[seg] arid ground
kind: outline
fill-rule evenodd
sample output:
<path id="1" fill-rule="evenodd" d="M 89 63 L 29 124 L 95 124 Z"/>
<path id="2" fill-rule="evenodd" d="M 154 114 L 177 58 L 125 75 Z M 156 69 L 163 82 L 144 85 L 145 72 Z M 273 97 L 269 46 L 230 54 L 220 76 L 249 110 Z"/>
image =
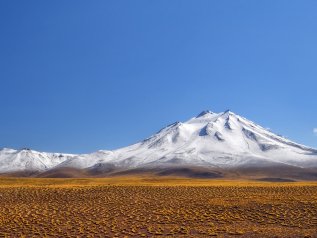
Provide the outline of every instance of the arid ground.
<path id="1" fill-rule="evenodd" d="M 0 178 L 0 237 L 163 237 L 301 237 L 317 237 L 317 182 L 274 182 L 217 180 L 197 179 L 137 177 L 123 177 L 119 178 L 79 179 Z"/>

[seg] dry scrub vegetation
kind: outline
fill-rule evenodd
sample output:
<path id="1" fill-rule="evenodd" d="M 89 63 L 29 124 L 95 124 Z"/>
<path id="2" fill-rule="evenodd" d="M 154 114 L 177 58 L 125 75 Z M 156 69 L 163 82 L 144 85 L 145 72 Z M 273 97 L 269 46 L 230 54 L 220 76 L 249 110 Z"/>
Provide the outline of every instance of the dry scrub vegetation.
<path id="1" fill-rule="evenodd" d="M 116 184 L 111 180 L 97 180 L 96 185 L 92 184 L 94 180 L 84 181 L 76 180 L 65 182 L 61 180 L 31 180 L 15 181 L 14 186 L 12 180 L 0 180 L 0 225 L 0 237 L 157 237 L 161 236 L 172 237 L 317 237 L 317 185 L 313 183 L 264 183 L 210 182 L 206 186 L 206 181 L 198 186 L 196 181 L 193 185 L 189 179 L 186 186 L 175 183 L 155 181 L 151 186 L 147 183 L 139 185 L 125 184 L 121 182 Z"/>

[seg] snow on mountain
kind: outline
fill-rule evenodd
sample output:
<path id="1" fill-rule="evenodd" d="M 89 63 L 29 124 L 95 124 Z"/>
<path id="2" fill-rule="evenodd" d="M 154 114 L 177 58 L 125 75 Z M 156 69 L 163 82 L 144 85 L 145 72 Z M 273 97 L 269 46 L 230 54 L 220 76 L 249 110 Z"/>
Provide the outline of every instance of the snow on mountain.
<path id="1" fill-rule="evenodd" d="M 114 152 L 110 151 L 101 150 L 90 154 L 76 155 L 69 159 L 64 161 L 56 166 L 57 168 L 68 167 L 82 169 L 93 167 L 99 164 L 102 164 L 107 162 L 107 158 L 112 157 L 113 153 Z"/>
<path id="2" fill-rule="evenodd" d="M 44 153 L 27 150 L 18 151 L 9 149 L 0 150 L 0 172 L 31 170 L 45 171 L 47 170 L 66 167 L 80 169 L 92 169 L 113 166 L 120 169 L 193 166 L 199 166 L 217 168 L 229 168 L 255 166 L 275 166 L 284 165 L 304 168 L 317 167 L 317 150 L 296 143 L 277 135 L 262 127 L 228 110 L 221 113 L 214 113 L 210 111 L 204 111 L 197 116 L 185 122 L 177 122 L 164 128 L 152 136 L 136 144 L 113 151 L 98 151 L 92 154 L 78 155 L 71 155 Z"/>
<path id="3" fill-rule="evenodd" d="M 44 171 L 50 169 L 63 162 L 73 157 L 73 155 L 68 154 L 50 153 L 40 152 L 28 149 L 15 150 L 13 149 L 4 148 L 0 150 L 0 173 L 12 172 L 31 171 L 29 172 L 38 171 Z"/>
<path id="4" fill-rule="evenodd" d="M 165 165 L 183 165 L 181 164 L 221 167 L 232 167 L 253 164 L 284 164 L 301 167 L 317 166 L 317 150 L 295 143 L 275 134 L 260 126 L 228 110 L 221 113 L 215 113 L 208 111 L 204 111 L 197 116 L 183 123 L 177 122 L 168 126 L 149 138 L 139 143 L 114 151 L 112 155 L 106 158 L 108 163 L 113 163 L 120 167 L 135 167 Z"/>

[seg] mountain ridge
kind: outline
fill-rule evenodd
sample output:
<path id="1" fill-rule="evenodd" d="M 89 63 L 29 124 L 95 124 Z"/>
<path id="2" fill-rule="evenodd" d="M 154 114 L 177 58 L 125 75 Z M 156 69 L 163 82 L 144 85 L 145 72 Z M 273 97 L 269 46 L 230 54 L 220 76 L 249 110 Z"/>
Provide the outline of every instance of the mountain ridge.
<path id="1" fill-rule="evenodd" d="M 288 167 L 302 169 L 317 168 L 317 150 L 294 142 L 276 134 L 241 116 L 229 110 L 217 113 L 206 110 L 184 122 L 175 122 L 163 128 L 156 133 L 145 139 L 129 146 L 110 151 L 106 150 L 100 150 L 90 154 L 71 154 L 39 152 L 25 149 L 21 150 L 15 150 L 7 148 L 0 150 L 0 173 L 12 173 L 30 171 L 38 173 L 44 173 L 52 170 L 56 171 L 64 168 L 83 170 L 89 174 L 99 173 L 109 174 L 110 172 L 140 169 L 145 170 L 191 168 L 204 168 L 209 171 L 216 169 L 221 170 L 229 170 L 255 167 L 259 168 L 270 167 Z"/>

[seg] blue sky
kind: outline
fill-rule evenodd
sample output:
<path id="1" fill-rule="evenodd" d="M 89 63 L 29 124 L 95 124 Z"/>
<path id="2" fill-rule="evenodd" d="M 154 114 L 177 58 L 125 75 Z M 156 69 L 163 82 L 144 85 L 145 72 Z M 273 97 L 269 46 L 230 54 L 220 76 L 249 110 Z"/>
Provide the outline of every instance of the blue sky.
<path id="1" fill-rule="evenodd" d="M 206 109 L 218 112 L 228 109 L 293 140 L 317 148 L 317 137 L 314 133 L 317 123 L 316 91 L 317 85 L 317 1 L 294 1 L 290 0 L 246 1 L 239 0 L 225 1 L 187 1 L 183 0 L 137 1 L 110 0 L 82 1 L 21 1 L 0 1 L 0 81 L 1 85 L 0 102 L 0 147 L 29 147 L 37 150 L 79 153 L 90 152 L 100 149 L 112 149 L 131 144 L 147 137 L 169 123 L 186 120 Z"/>

